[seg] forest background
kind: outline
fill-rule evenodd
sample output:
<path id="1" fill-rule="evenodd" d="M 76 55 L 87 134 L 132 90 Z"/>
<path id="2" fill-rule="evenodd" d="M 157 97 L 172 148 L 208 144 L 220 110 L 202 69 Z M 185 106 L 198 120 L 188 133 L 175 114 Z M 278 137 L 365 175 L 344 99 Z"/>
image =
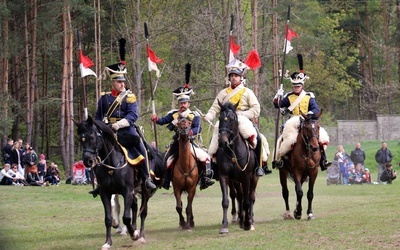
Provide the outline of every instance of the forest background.
<path id="1" fill-rule="evenodd" d="M 84 106 L 88 107 L 89 115 L 93 115 L 101 92 L 111 90 L 110 80 L 101 77 L 104 67 L 119 61 L 118 39 L 124 37 L 127 41 L 127 71 L 128 87 L 136 94 L 140 109 L 138 124 L 143 126 L 148 141 L 154 141 L 154 135 L 150 124 L 151 104 L 150 77 L 147 68 L 146 40 L 144 34 L 144 21 L 149 26 L 149 45 L 164 62 L 158 66 L 162 74 L 158 80 L 152 73 L 151 82 L 155 86 L 154 99 L 157 115 L 164 115 L 171 109 L 176 107 L 171 91 L 185 83 L 185 63 L 192 63 L 191 86 L 196 94 L 192 98 L 191 108 L 197 107 L 205 113 L 220 90 L 225 87 L 225 70 L 229 49 L 230 15 L 234 16 L 233 37 L 241 47 L 237 58 L 244 60 L 250 50 L 256 49 L 260 55 L 262 67 L 247 73 L 247 84 L 257 95 L 262 107 L 259 122 L 260 131 L 266 134 L 269 141 L 273 145 L 277 113 L 271 101 L 280 83 L 279 71 L 285 58 L 284 70 L 298 71 L 297 52 L 303 55 L 305 72 L 310 78 L 305 85 L 306 90 L 314 93 L 320 107 L 325 110 L 320 122 L 325 126 L 334 126 L 337 119 L 346 120 L 375 119 L 376 114 L 399 114 L 400 52 L 400 0 L 292 0 L 201 0 L 197 1 L 177 0 L 84 0 L 1 0 L 0 5 L 1 24 L 0 29 L 0 125 L 1 145 L 5 145 L 7 138 L 21 138 L 30 143 L 39 152 L 59 160 L 68 177 L 72 164 L 82 156 L 72 119 L 79 121 L 84 119 Z M 79 68 L 77 30 L 80 35 L 83 53 L 91 58 L 95 65 L 93 69 L 99 77 L 80 78 Z M 288 8 L 289 4 L 291 8 L 289 27 L 299 35 L 292 40 L 293 50 L 284 56 L 283 51 Z M 157 127 L 159 149 L 171 141 L 172 134 L 165 127 Z M 210 129 L 205 124 L 203 134 L 204 144 L 208 146 Z M 291 90 L 290 81 L 284 80 L 284 91 Z"/>

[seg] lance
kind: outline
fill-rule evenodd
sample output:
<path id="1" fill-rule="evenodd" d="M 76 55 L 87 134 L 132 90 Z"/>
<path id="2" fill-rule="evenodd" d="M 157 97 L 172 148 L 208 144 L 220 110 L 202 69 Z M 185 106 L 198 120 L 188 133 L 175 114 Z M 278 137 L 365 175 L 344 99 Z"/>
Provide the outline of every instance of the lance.
<path id="1" fill-rule="evenodd" d="M 84 119 L 87 120 L 88 116 L 87 104 L 86 87 L 86 77 L 82 77 L 82 97 L 84 113 Z M 79 30 L 77 30 L 77 35 L 78 43 L 79 53 L 82 53 L 82 49 L 80 35 Z"/>
<path id="2" fill-rule="evenodd" d="M 150 91 L 151 95 L 152 114 L 156 114 L 155 107 L 154 96 L 153 92 L 152 79 L 151 71 L 149 69 L 149 71 Z M 148 28 L 146 22 L 144 24 L 144 30 L 146 41 L 146 46 L 147 56 L 149 59 L 149 49 L 148 51 L 149 45 L 149 35 Z M 153 128 L 155 140 L 156 148 L 158 148 L 157 130 L 156 123 L 152 121 Z"/>
<path id="3" fill-rule="evenodd" d="M 228 57 L 228 61 L 227 64 L 231 63 L 230 62 L 230 57 L 231 45 L 233 33 L 234 20 L 234 16 L 235 15 L 231 14 L 231 22 L 230 26 L 229 39 Z"/>
<path id="4" fill-rule="evenodd" d="M 280 89 L 283 89 L 284 70 L 286 55 L 287 41 L 287 37 L 289 28 L 290 16 L 290 9 L 291 5 L 290 4 L 288 5 L 287 20 L 285 28 L 285 38 L 284 51 L 282 65 L 281 73 L 280 78 Z M 277 151 L 277 145 L 279 133 L 279 128 L 280 110 L 280 106 L 281 96 L 278 97 L 278 102 L 277 117 L 275 126 L 275 145 L 274 150 L 273 161 L 276 161 Z"/>

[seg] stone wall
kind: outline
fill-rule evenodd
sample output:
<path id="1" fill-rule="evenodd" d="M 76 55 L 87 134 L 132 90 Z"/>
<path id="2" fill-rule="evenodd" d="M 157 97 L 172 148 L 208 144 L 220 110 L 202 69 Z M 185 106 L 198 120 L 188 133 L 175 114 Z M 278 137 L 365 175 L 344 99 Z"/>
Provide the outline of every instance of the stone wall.
<path id="1" fill-rule="evenodd" d="M 400 116 L 388 115 L 377 115 L 377 120 L 337 120 L 337 127 L 325 127 L 330 137 L 330 144 L 335 145 L 354 144 L 357 142 L 369 140 L 389 141 L 396 140 L 400 140 L 400 131 L 399 127 L 400 121 Z"/>

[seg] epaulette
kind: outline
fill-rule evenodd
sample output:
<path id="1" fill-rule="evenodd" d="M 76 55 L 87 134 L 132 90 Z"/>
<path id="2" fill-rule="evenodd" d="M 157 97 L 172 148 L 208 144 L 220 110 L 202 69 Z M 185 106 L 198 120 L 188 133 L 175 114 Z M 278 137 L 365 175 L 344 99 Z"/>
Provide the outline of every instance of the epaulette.
<path id="1" fill-rule="evenodd" d="M 135 94 L 131 93 L 127 95 L 126 99 L 127 103 L 132 103 L 136 102 L 136 98 Z"/>
<path id="2" fill-rule="evenodd" d="M 313 92 L 307 92 L 306 94 L 310 96 L 311 98 L 315 98 L 315 94 L 314 96 Z"/>
<path id="3" fill-rule="evenodd" d="M 108 94 L 111 94 L 111 92 L 101 92 L 100 95 L 101 96 Z"/>
<path id="4" fill-rule="evenodd" d="M 167 114 L 171 114 L 175 113 L 179 111 L 179 109 L 172 109 L 174 110 L 170 110 Z"/>

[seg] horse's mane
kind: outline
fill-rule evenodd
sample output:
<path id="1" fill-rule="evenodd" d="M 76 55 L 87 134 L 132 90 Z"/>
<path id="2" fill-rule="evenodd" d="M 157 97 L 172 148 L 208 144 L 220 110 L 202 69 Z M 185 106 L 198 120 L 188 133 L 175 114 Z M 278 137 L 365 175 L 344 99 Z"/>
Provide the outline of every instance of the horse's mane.
<path id="1" fill-rule="evenodd" d="M 110 140 L 110 141 L 114 141 L 115 139 L 115 134 L 113 130 L 108 125 L 101 121 L 95 120 L 94 119 L 94 124 L 103 132 L 103 136 Z"/>

